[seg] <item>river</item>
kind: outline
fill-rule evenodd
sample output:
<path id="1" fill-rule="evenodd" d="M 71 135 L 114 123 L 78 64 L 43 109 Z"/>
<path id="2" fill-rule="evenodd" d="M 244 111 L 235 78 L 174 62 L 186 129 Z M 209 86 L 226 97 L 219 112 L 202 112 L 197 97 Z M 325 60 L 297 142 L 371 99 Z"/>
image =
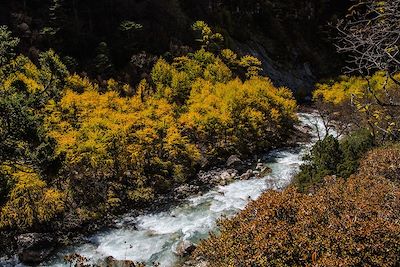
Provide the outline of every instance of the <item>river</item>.
<path id="1" fill-rule="evenodd" d="M 323 129 L 322 121 L 314 114 L 300 113 L 299 118 L 303 126 L 308 126 L 313 137 L 310 143 L 302 144 L 297 148 L 280 149 L 269 152 L 264 158 L 265 162 L 272 169 L 271 173 L 260 179 L 236 181 L 228 185 L 216 187 L 200 196 L 190 197 L 182 204 L 166 212 L 146 215 L 135 217 L 128 214 L 116 222 L 116 228 L 98 233 L 88 238 L 85 244 L 60 250 L 51 260 L 40 266 L 70 266 L 63 262 L 63 256 L 72 253 L 78 253 L 94 262 L 101 260 L 106 257 L 111 256 L 119 260 L 130 260 L 149 263 L 158 262 L 162 266 L 175 266 L 179 263 L 179 259 L 174 253 L 177 245 L 185 239 L 196 244 L 201 239 L 207 237 L 208 233 L 216 230 L 216 221 L 223 216 L 232 216 L 244 209 L 247 203 L 252 200 L 256 200 L 262 193 L 269 189 L 279 190 L 289 185 L 294 175 L 299 169 L 303 156 L 317 139 L 317 128 Z"/>

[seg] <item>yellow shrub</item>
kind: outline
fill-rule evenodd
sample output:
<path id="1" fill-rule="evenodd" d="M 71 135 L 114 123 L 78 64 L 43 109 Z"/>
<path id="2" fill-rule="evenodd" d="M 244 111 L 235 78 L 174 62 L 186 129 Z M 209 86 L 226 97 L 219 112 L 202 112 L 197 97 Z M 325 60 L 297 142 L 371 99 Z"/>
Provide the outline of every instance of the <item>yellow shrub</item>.
<path id="1" fill-rule="evenodd" d="M 210 147 L 225 148 L 243 146 L 245 142 L 251 148 L 266 147 L 279 138 L 283 138 L 283 129 L 290 127 L 296 119 L 296 103 L 288 89 L 282 88 L 275 88 L 269 80 L 264 78 L 253 78 L 243 83 L 238 79 L 225 83 L 219 83 L 213 84 L 204 80 L 199 80 L 193 85 L 191 95 L 188 101 L 188 112 L 182 115 L 180 121 L 189 132 L 197 139 L 209 144 Z"/>
<path id="2" fill-rule="evenodd" d="M 75 74 L 68 76 L 66 79 L 66 89 L 74 91 L 74 92 L 83 93 L 84 91 L 93 90 L 97 91 L 98 90 L 98 86 L 99 85 L 91 83 L 87 77 L 82 77 L 76 74 Z"/>
<path id="3" fill-rule="evenodd" d="M 10 194 L 9 200 L 1 210 L 0 225 L 2 227 L 11 227 L 26 228 L 30 227 L 36 223 L 41 223 L 46 222 L 52 219 L 57 215 L 63 212 L 64 208 L 64 194 L 57 190 L 56 189 L 48 188 L 45 182 L 41 180 L 38 174 L 28 167 L 23 170 L 12 173 L 15 180 L 15 185 L 11 191 Z"/>

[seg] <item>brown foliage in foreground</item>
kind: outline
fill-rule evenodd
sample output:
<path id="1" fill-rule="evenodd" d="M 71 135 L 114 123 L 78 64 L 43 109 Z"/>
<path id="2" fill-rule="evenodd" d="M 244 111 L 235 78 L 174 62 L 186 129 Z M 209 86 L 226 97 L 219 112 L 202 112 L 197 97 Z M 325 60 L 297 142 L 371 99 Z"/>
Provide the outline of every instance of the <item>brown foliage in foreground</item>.
<path id="1" fill-rule="evenodd" d="M 383 148 L 379 148 L 374 150 L 367 154 L 363 161 L 361 163 L 359 168 L 359 172 L 361 175 L 378 176 L 383 176 L 392 181 L 399 183 L 400 181 L 400 146 L 392 146 L 394 147 Z"/>
<path id="2" fill-rule="evenodd" d="M 258 200 L 253 202 L 242 212 L 237 216 L 220 222 L 221 233 L 211 237 L 200 244 L 195 254 L 204 257 L 214 266 L 399 266 L 400 259 L 400 189 L 395 183 L 381 176 L 373 177 L 359 174 L 346 180 L 331 181 L 314 195 L 301 194 L 293 187 L 280 192 L 270 191 L 266 193 Z"/>

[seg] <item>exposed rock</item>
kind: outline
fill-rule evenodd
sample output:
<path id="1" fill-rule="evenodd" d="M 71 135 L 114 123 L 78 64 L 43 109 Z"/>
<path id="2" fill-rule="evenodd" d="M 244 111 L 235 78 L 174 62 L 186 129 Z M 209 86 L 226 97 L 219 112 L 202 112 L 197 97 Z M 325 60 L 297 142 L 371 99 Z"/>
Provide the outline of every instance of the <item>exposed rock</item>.
<path id="1" fill-rule="evenodd" d="M 19 30 L 21 30 L 23 32 L 28 32 L 29 30 L 30 29 L 28 24 L 24 22 L 22 23 L 17 26 Z"/>
<path id="2" fill-rule="evenodd" d="M 64 256 L 64 259 L 65 263 L 69 263 L 70 266 L 79 267 L 84 267 L 88 266 L 87 264 L 89 260 L 85 257 L 77 253 L 75 253 L 68 255 Z"/>
<path id="3" fill-rule="evenodd" d="M 261 170 L 264 166 L 264 164 L 262 163 L 258 163 L 256 166 L 256 170 Z"/>
<path id="4" fill-rule="evenodd" d="M 240 180 L 248 180 L 254 177 L 255 175 L 253 171 L 253 170 L 250 169 L 248 170 L 240 176 Z"/>
<path id="5" fill-rule="evenodd" d="M 257 176 L 258 178 L 262 178 L 271 173 L 272 171 L 272 169 L 266 166 L 265 166 L 261 168 L 258 175 Z"/>
<path id="6" fill-rule="evenodd" d="M 206 172 L 199 172 L 198 176 L 198 180 L 205 184 L 212 185 L 224 185 L 232 181 L 237 175 L 238 171 L 234 169 L 220 170 L 222 169 L 215 169 L 217 170 L 213 170 Z"/>
<path id="7" fill-rule="evenodd" d="M 129 260 L 118 260 L 111 256 L 110 256 L 105 259 L 106 267 L 134 267 L 136 266 L 134 262 Z"/>
<path id="8" fill-rule="evenodd" d="M 242 161 L 239 157 L 238 155 L 233 155 L 229 157 L 226 163 L 226 166 L 230 168 L 234 168 L 236 170 L 240 172 L 243 172 L 245 170 L 246 166 L 246 162 Z"/>
<path id="9" fill-rule="evenodd" d="M 298 131 L 304 134 L 308 134 L 312 131 L 312 127 L 308 125 L 304 125 L 300 124 L 299 125 L 295 125 L 294 128 Z"/>
<path id="10" fill-rule="evenodd" d="M 237 174 L 237 171 L 232 169 L 230 169 L 228 170 L 222 171 L 219 176 L 220 177 L 216 177 L 216 184 L 222 185 L 226 185 L 233 181 L 235 178 Z"/>
<path id="11" fill-rule="evenodd" d="M 185 240 L 183 241 L 181 241 L 177 246 L 175 251 L 174 252 L 177 256 L 181 257 L 185 257 L 191 255 L 194 250 L 196 249 L 196 245 L 189 241 Z"/>
<path id="12" fill-rule="evenodd" d="M 182 267 L 206 267 L 210 266 L 208 262 L 206 261 L 190 260 L 191 261 L 186 261 Z"/>
<path id="13" fill-rule="evenodd" d="M 23 234 L 17 237 L 18 253 L 18 257 L 21 262 L 27 264 L 36 264 L 44 261 L 53 251 L 56 245 L 53 237 L 48 234 L 38 233 L 26 233 L 28 234 Z"/>
<path id="14" fill-rule="evenodd" d="M 267 166 L 263 163 L 258 163 L 256 166 L 256 170 L 254 171 L 254 175 L 255 174 L 257 178 L 261 178 L 272 172 L 272 169 Z"/>
<path id="15" fill-rule="evenodd" d="M 288 68 L 271 59 L 268 52 L 264 46 L 255 40 L 249 40 L 244 43 L 235 40 L 233 44 L 235 51 L 240 51 L 241 54 L 249 54 L 254 56 L 261 60 L 263 69 L 262 74 L 267 75 L 273 81 L 276 86 L 285 86 L 292 89 L 295 92 L 310 92 L 315 84 L 316 78 L 309 62 L 300 62 L 291 66 L 291 68 Z M 293 54 L 294 58 L 298 56 L 297 54 Z"/>
<path id="16" fill-rule="evenodd" d="M 295 125 L 295 130 L 293 134 L 289 140 L 287 140 L 287 143 L 294 143 L 292 144 L 304 143 L 309 142 L 310 138 L 312 137 L 311 134 L 313 131 L 311 127 L 307 125 Z"/>
<path id="17" fill-rule="evenodd" d="M 192 258 L 186 261 L 182 266 L 183 267 L 206 267 L 211 266 L 207 260 L 203 257 L 201 256 L 199 256 L 195 258 Z"/>
<path id="18" fill-rule="evenodd" d="M 243 163 L 241 159 L 240 159 L 238 155 L 231 155 L 228 159 L 226 163 L 226 166 L 229 167 L 233 167 L 238 165 L 242 165 Z"/>
<path id="19" fill-rule="evenodd" d="M 179 199 L 184 199 L 190 196 L 197 194 L 200 190 L 199 186 L 193 185 L 183 184 L 185 185 L 179 186 L 179 187 L 175 189 L 176 198 Z"/>
<path id="20" fill-rule="evenodd" d="M 219 175 L 219 172 L 215 170 L 210 170 L 212 171 L 203 172 L 205 171 L 200 171 L 197 176 L 199 181 L 204 184 L 213 184 L 213 181 L 215 177 Z"/>
<path id="21" fill-rule="evenodd" d="M 220 179 L 223 180 L 230 180 L 234 177 L 231 173 L 227 171 L 223 171 L 220 175 Z"/>

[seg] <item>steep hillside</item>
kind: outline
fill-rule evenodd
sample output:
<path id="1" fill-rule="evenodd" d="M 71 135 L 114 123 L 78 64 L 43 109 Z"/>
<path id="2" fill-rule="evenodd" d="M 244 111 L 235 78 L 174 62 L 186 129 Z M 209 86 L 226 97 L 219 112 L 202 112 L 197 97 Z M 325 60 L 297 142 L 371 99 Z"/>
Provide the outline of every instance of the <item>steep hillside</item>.
<path id="1" fill-rule="evenodd" d="M 227 0 L 212 1 L 170 0 L 163 1 L 153 0 L 114 0 L 82 1 L 70 0 L 34 1 L 16 0 L 3 2 L 0 6 L 0 24 L 8 24 L 11 28 L 22 40 L 22 52 L 37 57 L 37 49 L 43 50 L 51 46 L 64 56 L 72 69 L 80 71 L 90 69 L 91 77 L 105 77 L 117 73 L 124 82 L 137 83 L 140 77 L 150 69 L 149 65 L 154 61 L 152 55 L 162 55 L 166 58 L 180 54 L 196 46 L 190 26 L 195 20 L 205 20 L 225 36 L 225 45 L 243 54 L 250 53 L 259 57 L 263 62 L 264 73 L 270 76 L 277 85 L 285 85 L 296 91 L 302 96 L 311 89 L 314 82 L 319 78 L 333 74 L 340 68 L 340 60 L 333 56 L 333 47 L 327 39 L 330 30 L 327 24 L 346 9 L 348 1 L 328 0 L 304 0 L 300 1 L 254 0 L 249 1 Z"/>

